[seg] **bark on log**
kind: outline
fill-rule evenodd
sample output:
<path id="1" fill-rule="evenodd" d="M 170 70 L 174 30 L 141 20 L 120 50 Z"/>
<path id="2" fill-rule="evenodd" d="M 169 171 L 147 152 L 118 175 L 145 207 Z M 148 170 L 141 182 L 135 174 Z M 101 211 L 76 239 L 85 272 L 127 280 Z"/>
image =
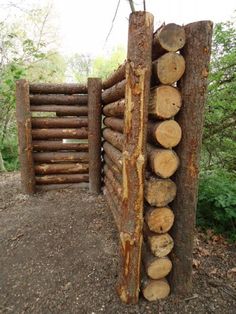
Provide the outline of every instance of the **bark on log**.
<path id="1" fill-rule="evenodd" d="M 105 118 L 103 122 L 104 122 L 105 126 L 106 126 L 114 130 L 115 131 L 119 131 L 117 132 L 123 133 L 124 121 L 123 119 L 120 119 L 108 117 L 109 118 Z"/>
<path id="2" fill-rule="evenodd" d="M 155 88 L 151 89 L 148 109 L 150 117 L 157 119 L 168 119 L 174 117 L 179 111 L 181 107 L 182 102 L 181 97 L 181 95 L 178 89 L 174 87 L 162 85 Z"/>
<path id="3" fill-rule="evenodd" d="M 120 133 L 112 130 L 109 128 L 105 128 L 103 131 L 103 135 L 104 139 L 114 146 L 116 148 L 122 152 L 123 146 L 123 140 L 124 142 L 123 134 Z"/>
<path id="4" fill-rule="evenodd" d="M 74 117 L 69 118 L 43 117 L 33 117 L 32 120 L 32 127 L 35 128 L 39 128 L 43 129 L 48 128 L 74 128 L 87 127 L 88 125 L 88 118 L 86 117 L 80 118 Z"/>
<path id="5" fill-rule="evenodd" d="M 40 176 L 36 176 L 36 184 L 39 185 L 59 184 L 72 183 L 87 182 L 89 181 L 89 177 L 88 174 L 62 174 L 58 175 L 54 175 Z"/>
<path id="6" fill-rule="evenodd" d="M 165 148 L 170 148 L 174 147 L 178 145 L 182 137 L 182 131 L 180 125 L 174 120 L 169 120 L 165 121 L 156 123 L 149 121 L 148 124 L 148 138 L 149 142 L 156 144 Z"/>
<path id="7" fill-rule="evenodd" d="M 181 160 L 181 164 L 179 170 L 177 171 L 175 181 L 178 187 L 177 197 L 173 203 L 173 210 L 176 215 L 172 233 L 176 244 L 173 253 L 172 262 L 173 260 L 172 286 L 175 293 L 184 295 L 190 293 L 192 288 L 192 255 L 196 208 L 200 150 L 202 137 L 204 104 L 206 97 L 208 69 L 211 49 L 212 27 L 212 22 L 208 21 L 201 21 L 185 26 L 186 38 L 186 44 L 182 52 L 186 62 L 186 71 L 179 85 L 183 102 L 182 109 L 179 114 L 177 120 L 183 131 L 183 138 L 176 150 Z"/>
<path id="8" fill-rule="evenodd" d="M 143 218 L 143 195 L 145 175 L 146 143 L 149 93 L 150 89 L 151 67 L 151 58 L 153 27 L 153 17 L 150 13 L 144 12 L 135 12 L 130 15 L 128 47 L 126 74 L 125 107 L 124 134 L 123 169 L 123 187 L 122 218 L 121 222 L 122 230 L 120 233 L 120 245 L 123 262 L 123 266 L 121 270 L 118 287 L 118 292 L 122 301 L 126 303 L 137 303 L 139 294 L 140 284 L 140 272 Z"/>
<path id="9" fill-rule="evenodd" d="M 114 218 L 115 222 L 117 226 L 118 230 L 120 230 L 120 210 L 115 202 L 113 198 L 113 194 L 111 194 L 107 188 L 106 186 L 103 191 L 107 201 L 110 209 Z"/>
<path id="10" fill-rule="evenodd" d="M 73 150 L 77 151 L 86 152 L 88 151 L 88 144 L 86 143 L 64 143 L 61 141 L 33 141 L 33 150 L 36 151 L 49 151 L 49 152 L 65 150 Z"/>
<path id="11" fill-rule="evenodd" d="M 122 183 L 121 171 L 112 161 L 105 153 L 104 155 L 104 161 L 107 166 L 108 164 L 108 166 L 112 171 L 117 180 L 121 183 Z"/>
<path id="12" fill-rule="evenodd" d="M 33 153 L 33 157 L 35 162 L 42 163 L 49 163 L 68 162 L 75 162 L 88 163 L 88 153 L 86 152 L 36 152 L 38 153 Z"/>
<path id="13" fill-rule="evenodd" d="M 161 234 L 169 231 L 173 225 L 174 221 L 174 214 L 172 210 L 168 207 L 150 207 L 146 210 L 145 215 L 145 221 L 151 231 Z"/>
<path id="14" fill-rule="evenodd" d="M 107 89 L 111 87 L 121 81 L 125 79 L 125 70 L 126 62 L 123 63 L 123 64 L 118 67 L 118 69 L 113 72 L 108 78 L 104 80 L 102 85 L 103 89 Z"/>
<path id="15" fill-rule="evenodd" d="M 153 41 L 152 56 L 153 60 L 159 57 L 164 53 L 167 51 L 172 52 L 176 52 L 182 48 L 185 45 L 186 39 L 184 27 L 173 23 L 171 23 L 166 25 L 162 26 L 154 33 L 153 37 Z"/>
<path id="16" fill-rule="evenodd" d="M 31 118 L 29 98 L 29 83 L 25 80 L 20 80 L 16 82 L 16 115 L 18 130 L 19 154 L 20 165 L 21 171 L 21 184 L 23 192 L 30 195 L 35 192 L 35 179 L 34 166 L 32 154 L 32 147 L 31 124 Z"/>
<path id="17" fill-rule="evenodd" d="M 170 287 L 166 279 L 153 280 L 151 279 L 146 278 L 144 279 L 143 277 L 142 284 L 142 292 L 145 299 L 149 301 L 155 301 L 166 298 L 169 295 L 170 291 Z"/>
<path id="18" fill-rule="evenodd" d="M 122 156 L 120 151 L 115 148 L 110 144 L 107 142 L 106 141 L 103 145 L 104 150 L 106 154 L 113 163 L 117 166 L 120 171 L 122 170 Z"/>
<path id="19" fill-rule="evenodd" d="M 82 107 L 76 106 L 66 106 L 48 105 L 43 105 L 41 106 L 31 106 L 30 109 L 33 112 L 56 112 L 58 116 L 87 116 L 88 114 L 88 107 L 86 106 L 80 106 Z"/>
<path id="20" fill-rule="evenodd" d="M 87 128 L 83 128 L 85 127 L 78 129 L 34 129 L 32 131 L 32 137 L 34 140 L 37 139 L 51 139 L 55 138 L 70 139 L 87 139 L 88 137 L 88 132 Z"/>
<path id="21" fill-rule="evenodd" d="M 65 189 L 69 187 L 71 189 L 77 189 L 77 190 L 81 188 L 84 189 L 88 189 L 89 185 L 89 183 L 87 182 L 78 182 L 80 183 L 76 183 L 70 184 L 72 183 L 63 184 L 59 184 L 41 185 L 37 185 L 36 187 L 36 191 L 44 192 L 45 191 L 52 191 Z"/>
<path id="22" fill-rule="evenodd" d="M 88 173 L 89 168 L 88 164 L 74 163 L 66 163 L 62 164 L 41 164 L 35 165 L 35 173 L 38 174 L 42 175 L 53 174 L 77 174 Z"/>
<path id="23" fill-rule="evenodd" d="M 101 191 L 101 131 L 101 123 L 102 113 L 101 98 L 102 84 L 101 79 L 97 78 L 88 78 L 88 91 L 89 127 L 88 144 L 89 142 L 89 188 L 91 193 L 99 194 Z"/>
<path id="24" fill-rule="evenodd" d="M 30 104 L 33 105 L 48 105 L 52 104 L 57 105 L 78 105 L 76 106 L 83 105 L 87 105 L 88 101 L 88 95 L 59 95 L 61 94 L 56 95 L 52 94 L 52 95 L 32 94 L 34 95 L 30 95 Z"/>
<path id="25" fill-rule="evenodd" d="M 180 163 L 179 159 L 177 155 L 173 150 L 169 149 L 159 149 L 154 147 L 156 146 L 148 145 L 147 144 L 148 158 L 148 162 L 151 169 L 155 174 L 161 178 L 168 178 L 172 176 L 176 171 L 178 168 Z"/>
<path id="26" fill-rule="evenodd" d="M 124 98 L 125 94 L 125 92 L 126 80 L 124 80 L 120 82 L 105 90 L 102 94 L 102 100 L 103 104 L 107 104 L 113 102 L 114 102 L 122 98 Z"/>
<path id="27" fill-rule="evenodd" d="M 30 93 L 33 94 L 86 94 L 87 92 L 87 86 L 82 84 L 65 83 L 63 84 L 40 83 L 36 83 L 34 84 L 30 84 Z"/>
<path id="28" fill-rule="evenodd" d="M 122 99 L 115 102 L 111 103 L 110 103 L 103 107 L 103 113 L 105 116 L 112 117 L 123 117 L 124 113 L 125 99 Z"/>
<path id="29" fill-rule="evenodd" d="M 153 62 L 153 74 L 156 81 L 156 82 L 160 82 L 163 84 L 170 85 L 178 81 L 182 76 L 185 70 L 185 61 L 182 55 L 172 52 L 168 52 Z"/>
<path id="30" fill-rule="evenodd" d="M 145 182 L 145 198 L 148 203 L 152 206 L 163 207 L 167 205 L 169 203 L 173 201 L 176 195 L 176 184 L 170 179 L 159 179 L 158 177 L 150 176 L 149 176 Z"/>
<path id="31" fill-rule="evenodd" d="M 121 201 L 122 198 L 122 187 L 118 180 L 117 180 L 115 175 L 113 173 L 111 169 L 106 165 L 104 167 L 104 173 L 108 180 L 110 181 L 114 191 L 115 191 L 115 192 L 117 196 Z"/>

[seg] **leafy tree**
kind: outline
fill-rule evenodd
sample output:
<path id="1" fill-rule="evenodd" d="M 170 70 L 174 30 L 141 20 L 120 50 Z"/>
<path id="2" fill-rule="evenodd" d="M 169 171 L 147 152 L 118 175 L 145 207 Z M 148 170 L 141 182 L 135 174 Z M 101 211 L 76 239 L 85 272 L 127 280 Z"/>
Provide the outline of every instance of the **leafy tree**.
<path id="1" fill-rule="evenodd" d="M 87 82 L 87 78 L 91 75 L 92 69 L 92 60 L 90 56 L 88 55 L 81 54 L 75 53 L 70 59 L 69 57 L 68 64 L 69 76 L 72 77 L 72 80 L 77 82 L 80 83 L 85 83 Z"/>

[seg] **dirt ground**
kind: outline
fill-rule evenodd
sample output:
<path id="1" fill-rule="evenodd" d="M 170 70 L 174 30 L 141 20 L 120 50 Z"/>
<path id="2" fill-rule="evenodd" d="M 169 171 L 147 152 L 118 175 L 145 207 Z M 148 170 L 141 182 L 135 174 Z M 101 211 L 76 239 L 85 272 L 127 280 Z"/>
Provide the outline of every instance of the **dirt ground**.
<path id="1" fill-rule="evenodd" d="M 114 288 L 117 276 L 118 258 L 117 234 L 113 220 L 105 201 L 102 196 L 96 197 L 90 195 L 87 191 L 69 188 L 64 190 L 41 192 L 32 197 L 22 195 L 20 189 L 20 179 L 18 173 L 0 174 L 0 313 L 74 313 L 85 314 L 110 313 L 114 314 L 137 313 L 236 313 L 236 246 L 227 244 L 221 237 L 213 235 L 210 231 L 207 235 L 200 233 L 196 235 L 194 258 L 194 288 L 193 293 L 189 298 L 181 299 L 171 296 L 163 301 L 150 303 L 141 298 L 139 304 L 134 306 L 126 306 L 120 303 Z"/>

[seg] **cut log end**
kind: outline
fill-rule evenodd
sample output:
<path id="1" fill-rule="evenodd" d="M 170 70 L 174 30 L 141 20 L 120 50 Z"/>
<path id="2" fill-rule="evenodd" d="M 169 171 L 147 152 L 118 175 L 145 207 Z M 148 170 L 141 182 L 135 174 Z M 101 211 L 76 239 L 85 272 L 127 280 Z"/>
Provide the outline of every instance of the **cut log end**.
<path id="1" fill-rule="evenodd" d="M 168 207 L 153 207 L 155 208 L 150 208 L 146 211 L 145 216 L 145 220 L 150 230 L 152 231 L 160 234 L 168 232 L 171 228 L 173 224 L 174 220 L 174 214 L 172 210 Z"/>
<path id="2" fill-rule="evenodd" d="M 163 234 L 161 234 L 159 235 L 155 234 L 151 235 L 148 236 L 148 241 L 149 247 L 154 256 L 158 257 L 162 257 L 166 256 L 170 253 L 174 246 L 174 242 L 171 236 L 167 233 Z"/>
<path id="3" fill-rule="evenodd" d="M 142 292 L 145 299 L 149 301 L 157 301 L 157 300 L 166 298 L 169 295 L 170 291 L 170 287 L 166 279 L 153 280 L 151 279 L 144 279 L 142 285 Z"/>
<path id="4" fill-rule="evenodd" d="M 169 121 L 164 121 L 161 123 L 155 125 L 153 129 L 153 137 L 155 142 L 166 148 L 170 148 L 174 147 L 178 145 L 180 141 L 182 136 L 182 132 L 181 128 L 177 122 L 173 120 L 167 120 Z"/>

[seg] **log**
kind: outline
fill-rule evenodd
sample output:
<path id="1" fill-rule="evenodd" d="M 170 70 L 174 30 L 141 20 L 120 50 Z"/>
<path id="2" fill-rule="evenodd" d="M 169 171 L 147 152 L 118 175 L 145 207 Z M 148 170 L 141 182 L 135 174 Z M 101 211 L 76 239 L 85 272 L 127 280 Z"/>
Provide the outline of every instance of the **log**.
<path id="1" fill-rule="evenodd" d="M 101 79 L 97 78 L 88 78 L 88 105 L 89 113 L 88 111 L 89 119 L 89 132 L 88 136 L 89 150 L 89 189 L 91 193 L 99 194 L 101 191 L 101 140 L 102 135 L 101 134 L 101 124 L 102 112 L 101 99 L 102 83 Z"/>
<path id="2" fill-rule="evenodd" d="M 121 207 L 122 201 L 119 194 L 117 194 L 115 188 L 112 184 L 112 182 L 108 178 L 106 175 L 104 178 L 104 184 L 106 188 L 109 192 L 113 200 L 113 201 L 116 205 L 116 207 L 118 211 L 120 216 L 121 216 Z"/>
<path id="3" fill-rule="evenodd" d="M 124 123 L 123 119 L 120 119 L 108 117 L 106 118 L 105 118 L 103 122 L 104 122 L 105 126 L 106 126 L 114 130 L 115 131 L 119 131 L 117 132 L 123 133 L 123 129 Z"/>
<path id="4" fill-rule="evenodd" d="M 143 213 L 143 202 L 146 154 L 146 139 L 147 131 L 148 105 L 151 75 L 151 60 L 153 29 L 153 17 L 150 13 L 144 12 L 135 12 L 130 15 L 129 29 L 126 73 L 126 79 L 124 125 L 124 147 L 122 157 L 123 165 L 122 178 L 123 190 L 121 230 L 120 235 L 120 246 L 122 258 L 122 267 L 117 290 L 122 301 L 126 303 L 137 303 L 138 301 L 140 286 L 140 271 L 142 239 Z"/>
<path id="5" fill-rule="evenodd" d="M 168 255 L 172 250 L 174 246 L 174 242 L 172 237 L 167 233 L 162 234 L 158 234 L 152 233 L 151 232 L 146 235 L 144 235 L 145 239 L 147 236 L 147 240 L 148 246 L 152 254 L 157 257 L 164 257 Z"/>
<path id="6" fill-rule="evenodd" d="M 184 27 L 173 23 L 170 23 L 166 25 L 162 25 L 154 34 L 153 37 L 153 41 L 152 56 L 153 60 L 159 57 L 164 53 L 167 51 L 170 52 L 176 52 L 182 48 L 185 45 L 186 39 Z"/>
<path id="7" fill-rule="evenodd" d="M 110 181 L 114 191 L 115 191 L 115 192 L 117 196 L 121 201 L 122 198 L 122 187 L 120 183 L 116 178 L 116 177 L 113 173 L 111 169 L 106 165 L 104 167 L 104 173 L 108 180 Z"/>
<path id="8" fill-rule="evenodd" d="M 49 128 L 74 128 L 87 127 L 88 125 L 88 118 L 86 117 L 79 118 L 75 117 L 68 118 L 44 117 L 33 117 L 31 121 L 32 121 L 32 127 L 35 128 L 44 128 L 42 129 Z"/>
<path id="9" fill-rule="evenodd" d="M 86 94 L 87 92 L 87 86 L 82 84 L 66 83 L 62 84 L 42 83 L 33 83 L 35 84 L 30 84 L 30 93 L 33 94 Z"/>
<path id="10" fill-rule="evenodd" d="M 64 129 L 33 129 L 32 132 L 32 138 L 35 139 L 51 139 L 55 138 L 70 139 L 87 139 L 88 137 L 88 132 L 87 128 L 83 128 L 85 127 L 78 129 L 68 129 L 70 128 Z"/>
<path id="11" fill-rule="evenodd" d="M 44 105 L 40 106 L 31 106 L 30 109 L 33 112 L 56 112 L 58 116 L 87 116 L 88 114 L 88 107 L 82 106 L 81 107 L 75 106 L 66 106 L 48 105 Z"/>
<path id="12" fill-rule="evenodd" d="M 161 178 L 168 178 L 174 174 L 178 168 L 180 163 L 179 159 L 177 155 L 173 150 L 169 149 L 159 149 L 154 147 L 156 146 L 148 145 L 147 144 L 148 158 L 148 163 L 150 167 L 150 168 L 155 174 Z"/>
<path id="13" fill-rule="evenodd" d="M 54 94 L 50 95 L 36 94 L 32 94 L 34 95 L 30 95 L 30 104 L 33 105 L 48 105 L 52 104 L 57 105 L 78 105 L 76 106 L 83 105 L 87 105 L 88 101 L 88 95 L 66 95 Z"/>
<path id="14" fill-rule="evenodd" d="M 103 148 L 106 154 L 111 161 L 117 166 L 120 171 L 122 170 L 122 155 L 120 151 L 115 148 L 110 144 L 107 142 L 106 141 L 103 145 Z"/>
<path id="15" fill-rule="evenodd" d="M 103 107 L 103 113 L 105 116 L 112 117 L 123 117 L 124 113 L 125 99 L 122 99 L 115 102 L 111 103 L 110 103 Z"/>
<path id="16" fill-rule="evenodd" d="M 35 162 L 44 163 L 49 163 L 68 162 L 75 162 L 88 163 L 88 153 L 86 152 L 36 152 L 38 153 L 33 153 L 33 157 Z"/>
<path id="17" fill-rule="evenodd" d="M 107 104 L 118 100 L 122 98 L 124 98 L 125 94 L 125 90 L 126 80 L 124 80 L 103 91 L 102 96 L 102 100 L 103 104 Z"/>
<path id="18" fill-rule="evenodd" d="M 182 131 L 180 125 L 174 120 L 167 120 L 162 122 L 154 123 L 150 121 L 148 123 L 148 141 L 165 148 L 170 148 L 174 147 L 178 145 L 182 137 Z"/>
<path id="19" fill-rule="evenodd" d="M 36 176 L 36 184 L 39 185 L 59 184 L 72 183 L 87 182 L 89 181 L 89 177 L 88 174 L 62 174 L 58 175 L 50 175 L 40 176 Z"/>
<path id="20" fill-rule="evenodd" d="M 145 182 L 145 193 L 144 191 L 146 201 L 152 206 L 163 207 L 167 205 L 169 203 L 173 201 L 176 195 L 176 184 L 170 179 L 159 179 L 158 177 L 150 176 L 149 176 Z"/>
<path id="21" fill-rule="evenodd" d="M 37 140 L 33 141 L 33 150 L 36 151 L 47 151 L 51 152 L 55 151 L 68 150 L 82 151 L 87 152 L 88 150 L 88 144 L 86 143 L 64 143 L 61 141 L 35 141 Z"/>
<path id="22" fill-rule="evenodd" d="M 174 221 L 174 214 L 172 210 L 168 207 L 150 207 L 146 210 L 145 215 L 145 221 L 151 231 L 161 234 L 169 231 L 173 225 Z"/>
<path id="23" fill-rule="evenodd" d="M 113 199 L 113 197 L 111 193 L 110 193 L 106 187 L 105 187 L 103 191 L 103 192 L 108 203 L 108 204 L 113 216 L 118 229 L 119 231 L 120 229 L 120 210 L 117 206 L 117 205 Z"/>
<path id="24" fill-rule="evenodd" d="M 186 295 L 192 292 L 192 256 L 197 198 L 200 152 L 203 128 L 204 106 L 206 97 L 208 69 L 210 58 L 212 32 L 213 24 L 209 21 L 200 21 L 185 26 L 186 38 L 186 44 L 182 51 L 184 57 L 186 61 L 186 71 L 179 84 L 179 86 L 182 97 L 183 104 L 177 119 L 183 131 L 183 138 L 176 150 L 181 160 L 181 164 L 179 170 L 177 171 L 175 181 L 178 187 L 177 197 L 173 203 L 173 210 L 176 215 L 172 233 L 173 236 L 176 241 L 172 259 L 173 263 L 173 269 L 171 281 L 173 288 L 175 294 Z"/>
<path id="25" fill-rule="evenodd" d="M 29 98 L 29 83 L 25 80 L 18 80 L 16 83 L 16 117 L 18 129 L 19 156 L 20 165 L 21 171 L 21 185 L 23 193 L 31 195 L 35 192 L 35 180 L 34 165 L 32 155 L 31 118 Z"/>
<path id="26" fill-rule="evenodd" d="M 168 52 L 153 62 L 153 75 L 157 83 L 159 82 L 163 84 L 170 85 L 178 81 L 182 76 L 185 70 L 185 61 L 182 55 L 172 52 Z"/>
<path id="27" fill-rule="evenodd" d="M 114 146 L 116 148 L 122 152 L 123 146 L 123 134 L 120 133 L 112 130 L 109 128 L 105 128 L 103 131 L 103 135 L 104 139 Z"/>
<path id="28" fill-rule="evenodd" d="M 143 278 L 142 283 L 142 292 L 145 299 L 149 301 L 155 301 L 166 298 L 169 295 L 170 291 L 170 287 L 166 279 L 152 280 L 154 279 Z"/>
<path id="29" fill-rule="evenodd" d="M 72 163 L 65 163 L 61 164 L 41 164 L 35 165 L 35 173 L 38 174 L 42 175 L 53 174 L 75 174 L 88 173 L 89 168 L 88 164 Z"/>
<path id="30" fill-rule="evenodd" d="M 36 191 L 45 192 L 43 191 L 48 191 L 63 190 L 67 188 L 74 189 L 88 189 L 89 185 L 89 183 L 87 182 L 78 182 L 80 183 L 76 183 L 70 184 L 72 183 L 59 184 L 41 185 L 37 185 L 36 187 Z"/>
<path id="31" fill-rule="evenodd" d="M 169 119 L 173 117 L 178 113 L 180 109 L 182 104 L 181 95 L 178 89 L 174 87 L 162 85 L 155 88 L 151 89 L 149 103 L 148 112 L 149 110 L 149 115 L 151 118 L 160 119 Z"/>
<path id="32" fill-rule="evenodd" d="M 113 174 L 120 183 L 122 182 L 121 171 L 110 159 L 105 153 L 104 155 L 104 161 L 107 166 L 108 164 L 109 169 L 112 169 L 110 170 L 114 173 Z"/>
<path id="33" fill-rule="evenodd" d="M 145 243 L 143 243 L 142 257 L 142 261 L 147 275 L 152 279 L 159 279 L 163 278 L 169 274 L 172 268 L 172 264 L 171 260 L 167 257 L 155 257 L 147 248 Z"/>
<path id="34" fill-rule="evenodd" d="M 121 81 L 125 79 L 125 70 L 126 62 L 123 63 L 123 64 L 118 67 L 118 69 L 113 72 L 108 78 L 104 80 L 102 85 L 103 89 L 107 89 L 111 87 Z"/>

